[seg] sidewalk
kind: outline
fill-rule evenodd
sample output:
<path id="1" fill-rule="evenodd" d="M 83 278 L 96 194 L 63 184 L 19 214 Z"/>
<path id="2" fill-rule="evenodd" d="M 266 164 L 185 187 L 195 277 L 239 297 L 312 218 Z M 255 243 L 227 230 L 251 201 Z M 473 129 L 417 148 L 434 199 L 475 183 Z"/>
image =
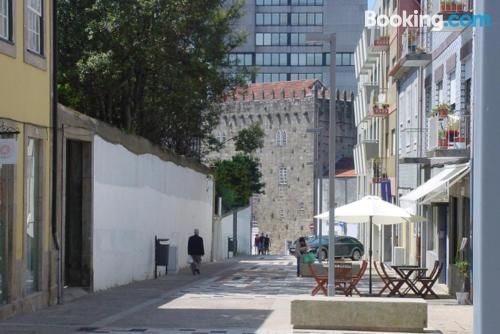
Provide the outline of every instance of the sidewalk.
<path id="1" fill-rule="evenodd" d="M 348 333 L 328 331 L 293 331 L 290 322 L 290 301 L 300 295 L 308 295 L 314 285 L 312 278 L 297 278 L 295 274 L 295 259 L 291 257 L 269 257 L 240 258 L 226 263 L 205 264 L 202 269 L 202 275 L 193 276 L 189 273 L 168 276 L 162 279 L 139 282 L 89 295 L 69 303 L 53 307 L 33 314 L 16 317 L 0 323 L 0 333 L 19 334 L 36 334 L 101 333 L 192 334 L 299 333 L 303 334 L 316 333 Z M 471 334 L 472 322 L 471 306 L 455 306 L 453 301 L 447 300 L 429 301 L 429 324 L 431 328 L 438 329 L 445 333 Z"/>

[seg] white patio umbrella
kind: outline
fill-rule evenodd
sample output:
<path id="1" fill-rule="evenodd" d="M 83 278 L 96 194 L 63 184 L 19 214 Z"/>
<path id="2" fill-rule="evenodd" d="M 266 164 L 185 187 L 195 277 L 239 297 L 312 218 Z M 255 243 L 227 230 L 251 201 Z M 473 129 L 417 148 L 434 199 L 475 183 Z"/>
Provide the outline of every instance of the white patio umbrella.
<path id="1" fill-rule="evenodd" d="M 413 222 L 422 222 L 427 220 L 423 217 L 412 215 L 405 210 L 395 205 L 383 200 L 377 196 L 366 196 L 359 200 L 348 204 L 335 209 L 335 220 L 350 223 L 370 223 L 369 232 L 370 230 L 369 257 L 369 293 L 372 294 L 372 227 L 374 223 L 380 225 L 390 225 Z M 329 212 L 325 212 L 313 217 L 319 219 L 328 220 Z"/>

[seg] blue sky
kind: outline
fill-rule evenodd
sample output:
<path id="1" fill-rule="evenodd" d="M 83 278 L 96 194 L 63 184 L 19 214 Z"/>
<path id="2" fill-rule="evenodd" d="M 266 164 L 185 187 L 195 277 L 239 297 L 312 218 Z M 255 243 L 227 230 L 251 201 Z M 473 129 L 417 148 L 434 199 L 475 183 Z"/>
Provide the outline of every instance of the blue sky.
<path id="1" fill-rule="evenodd" d="M 368 7 L 366 8 L 371 9 L 375 0 L 368 0 Z"/>

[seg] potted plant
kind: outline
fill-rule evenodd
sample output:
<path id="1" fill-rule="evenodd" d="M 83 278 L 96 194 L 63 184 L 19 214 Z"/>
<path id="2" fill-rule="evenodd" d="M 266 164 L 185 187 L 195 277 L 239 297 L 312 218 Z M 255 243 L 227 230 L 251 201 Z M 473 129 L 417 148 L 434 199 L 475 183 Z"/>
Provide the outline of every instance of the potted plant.
<path id="1" fill-rule="evenodd" d="M 466 282 L 469 278 L 470 264 L 467 260 L 462 259 L 457 256 L 457 259 L 455 263 L 456 268 L 463 282 L 463 286 L 462 289 L 463 291 L 458 292 L 457 290 L 456 294 L 456 298 L 459 305 L 464 305 L 468 304 L 469 298 L 469 292 L 466 292 L 465 286 Z"/>
<path id="2" fill-rule="evenodd" d="M 446 131 L 444 130 L 439 130 L 438 135 L 438 146 L 441 148 L 448 148 L 448 139 L 446 135 Z"/>
<path id="3" fill-rule="evenodd" d="M 441 104 L 439 105 L 433 109 L 433 112 L 437 114 L 438 116 L 443 118 L 448 116 L 449 112 L 450 112 L 450 108 L 448 104 Z"/>

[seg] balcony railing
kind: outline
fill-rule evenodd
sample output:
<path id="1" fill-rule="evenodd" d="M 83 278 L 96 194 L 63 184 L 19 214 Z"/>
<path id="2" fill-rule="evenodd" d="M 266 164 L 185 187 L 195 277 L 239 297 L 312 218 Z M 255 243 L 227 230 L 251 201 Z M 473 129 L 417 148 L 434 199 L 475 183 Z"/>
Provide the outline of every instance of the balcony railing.
<path id="1" fill-rule="evenodd" d="M 428 45 L 427 34 L 422 28 L 407 28 L 403 34 L 402 39 L 402 50 L 401 59 L 408 55 L 412 55 L 425 54 L 430 53 L 430 49 Z"/>
<path id="2" fill-rule="evenodd" d="M 440 13 L 443 14 L 450 14 L 469 13 L 473 12 L 473 0 L 441 0 L 440 3 Z"/>
<path id="3" fill-rule="evenodd" d="M 470 124 L 470 115 L 460 115 L 457 113 L 442 117 L 438 115 L 433 116 L 428 119 L 428 151 L 443 150 L 466 150 L 470 148 L 471 131 Z"/>
<path id="4" fill-rule="evenodd" d="M 372 181 L 373 184 L 381 183 L 382 180 L 385 176 L 380 159 L 372 159 L 370 163 L 370 177 Z"/>
<path id="5" fill-rule="evenodd" d="M 373 104 L 371 111 L 370 111 L 368 116 L 371 117 L 383 117 L 388 116 L 390 112 L 389 105 L 387 104 L 375 104 L 374 106 Z"/>
<path id="6" fill-rule="evenodd" d="M 369 46 L 371 51 L 374 52 L 378 52 L 387 51 L 389 48 L 390 43 L 390 39 L 389 35 L 385 34 L 380 30 L 382 29 L 372 29 L 372 32 L 370 36 L 370 41 Z"/>

